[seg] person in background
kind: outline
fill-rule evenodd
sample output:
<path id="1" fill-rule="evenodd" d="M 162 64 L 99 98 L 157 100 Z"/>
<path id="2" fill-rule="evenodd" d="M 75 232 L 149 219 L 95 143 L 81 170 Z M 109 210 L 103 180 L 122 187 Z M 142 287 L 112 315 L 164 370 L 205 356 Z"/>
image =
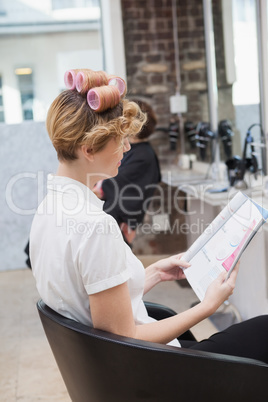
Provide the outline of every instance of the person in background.
<path id="1" fill-rule="evenodd" d="M 134 137 L 130 137 L 129 141 L 131 145 L 131 149 L 125 154 L 120 166 L 117 176 L 98 182 L 94 189 L 95 194 L 104 201 L 104 211 L 113 216 L 118 223 L 127 244 L 131 245 L 135 237 L 137 226 L 143 222 L 144 216 L 155 191 L 156 186 L 161 180 L 161 175 L 158 158 L 148 140 L 153 133 L 157 124 L 157 118 L 151 106 L 146 102 L 136 99 L 131 99 L 136 103 L 147 116 L 147 121 L 138 134 Z"/>
<path id="2" fill-rule="evenodd" d="M 108 76 L 103 72 L 83 71 L 87 81 L 83 92 L 73 89 L 65 90 L 57 96 L 50 107 L 47 117 L 47 130 L 58 155 L 59 163 L 57 174 L 48 176 L 48 193 L 38 208 L 33 220 L 30 237 L 30 255 L 33 273 L 40 296 L 47 305 L 61 315 L 101 330 L 127 337 L 163 344 L 243 357 L 248 357 L 268 363 L 268 315 L 259 316 L 232 326 L 200 342 L 193 340 L 180 340 L 180 336 L 199 322 L 213 314 L 234 291 L 239 263 L 235 267 L 229 277 L 225 271 L 210 284 L 202 301 L 186 311 L 160 321 L 155 320 L 149 316 L 143 301 L 143 296 L 161 282 L 181 279 L 185 277 L 183 270 L 191 265 L 182 259 L 182 253 L 158 261 L 144 269 L 143 265 L 123 239 L 122 234 L 114 218 L 102 210 L 102 202 L 92 191 L 96 183 L 105 176 L 113 177 L 117 175 L 123 155 L 129 148 L 128 137 L 139 132 L 147 119 L 137 104 L 124 98 L 115 85 L 110 85 Z"/>

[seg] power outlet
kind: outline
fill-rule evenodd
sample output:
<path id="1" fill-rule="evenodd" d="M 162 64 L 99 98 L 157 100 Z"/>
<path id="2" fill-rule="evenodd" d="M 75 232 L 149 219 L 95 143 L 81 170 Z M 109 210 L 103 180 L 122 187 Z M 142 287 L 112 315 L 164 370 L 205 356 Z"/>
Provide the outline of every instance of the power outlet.
<path id="1" fill-rule="evenodd" d="M 171 114 L 184 113 L 188 112 L 187 111 L 187 98 L 185 95 L 181 95 L 177 94 L 175 95 L 170 97 L 170 110 Z"/>
<path id="2" fill-rule="evenodd" d="M 169 215 L 167 214 L 157 214 L 152 217 L 153 224 L 153 228 L 154 230 L 159 232 L 163 231 L 167 231 L 169 227 Z"/>

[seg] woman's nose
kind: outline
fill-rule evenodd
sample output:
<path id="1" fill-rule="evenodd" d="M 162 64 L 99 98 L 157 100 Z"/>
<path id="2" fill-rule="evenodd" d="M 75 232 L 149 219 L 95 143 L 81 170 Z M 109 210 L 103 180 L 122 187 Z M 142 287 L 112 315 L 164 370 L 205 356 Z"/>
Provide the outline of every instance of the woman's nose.
<path id="1" fill-rule="evenodd" d="M 123 143 L 124 147 L 123 148 L 123 152 L 128 152 L 131 148 L 131 146 L 129 142 L 128 138 L 125 138 Z"/>

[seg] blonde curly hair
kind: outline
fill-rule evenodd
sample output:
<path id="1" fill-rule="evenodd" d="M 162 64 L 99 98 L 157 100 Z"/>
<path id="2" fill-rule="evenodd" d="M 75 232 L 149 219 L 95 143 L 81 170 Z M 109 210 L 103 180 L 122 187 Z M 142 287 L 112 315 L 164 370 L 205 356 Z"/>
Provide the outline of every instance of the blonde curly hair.
<path id="1" fill-rule="evenodd" d="M 77 159 L 76 151 L 80 146 L 85 144 L 91 148 L 94 154 L 104 148 L 111 138 L 116 138 L 119 142 L 128 136 L 135 136 L 140 132 L 147 119 L 146 114 L 142 112 L 137 103 L 124 99 L 116 106 L 101 113 L 97 113 L 90 108 L 87 102 L 86 96 L 76 91 L 70 90 L 65 90 L 57 96 L 51 105 L 48 111 L 46 123 L 48 133 L 60 161 L 69 161 Z"/>

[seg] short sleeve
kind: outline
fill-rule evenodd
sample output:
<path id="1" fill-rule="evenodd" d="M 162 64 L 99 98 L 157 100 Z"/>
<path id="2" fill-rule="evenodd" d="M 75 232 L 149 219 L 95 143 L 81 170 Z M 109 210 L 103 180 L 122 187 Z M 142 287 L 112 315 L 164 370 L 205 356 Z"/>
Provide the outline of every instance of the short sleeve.
<path id="1" fill-rule="evenodd" d="M 92 225 L 85 234 L 83 240 L 80 244 L 77 259 L 78 268 L 84 284 L 86 291 L 89 295 L 97 293 L 119 285 L 127 281 L 130 275 L 127 268 L 126 259 L 126 247 L 120 230 L 115 220 L 110 216 L 105 214 L 102 218 Z"/>

